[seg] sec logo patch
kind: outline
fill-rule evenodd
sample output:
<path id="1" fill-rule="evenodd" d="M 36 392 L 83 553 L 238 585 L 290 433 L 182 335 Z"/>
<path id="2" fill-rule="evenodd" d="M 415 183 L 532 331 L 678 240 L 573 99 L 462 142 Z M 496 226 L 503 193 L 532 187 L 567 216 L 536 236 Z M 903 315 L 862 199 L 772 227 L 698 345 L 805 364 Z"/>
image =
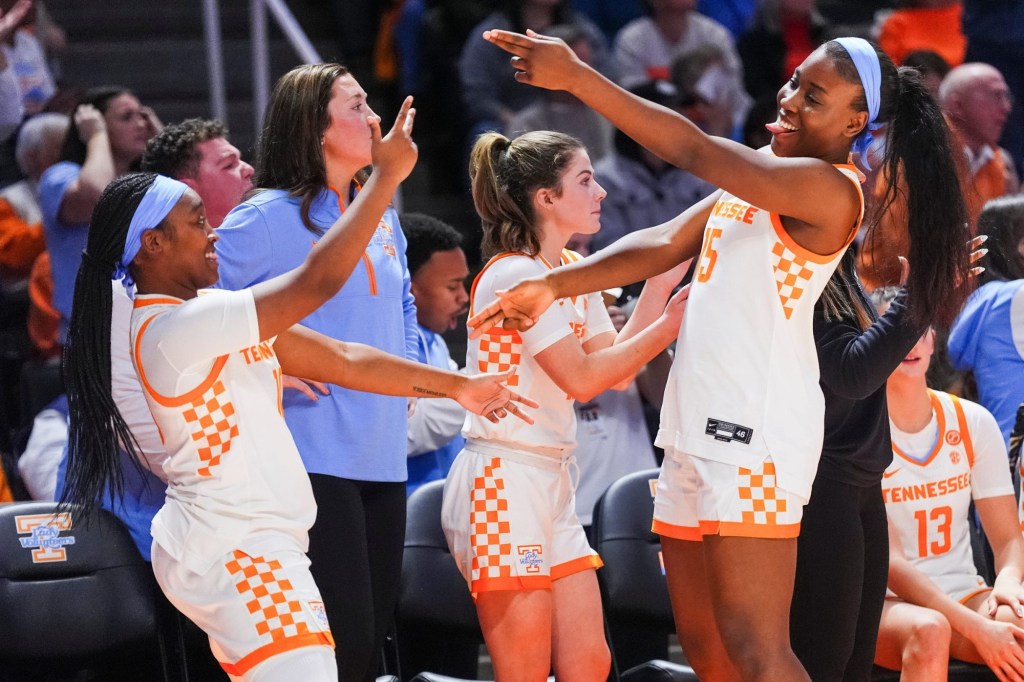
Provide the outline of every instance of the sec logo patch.
<path id="1" fill-rule="evenodd" d="M 961 434 L 955 430 L 951 430 L 946 433 L 945 439 L 946 443 L 952 446 L 955 446 L 961 443 L 962 439 Z"/>

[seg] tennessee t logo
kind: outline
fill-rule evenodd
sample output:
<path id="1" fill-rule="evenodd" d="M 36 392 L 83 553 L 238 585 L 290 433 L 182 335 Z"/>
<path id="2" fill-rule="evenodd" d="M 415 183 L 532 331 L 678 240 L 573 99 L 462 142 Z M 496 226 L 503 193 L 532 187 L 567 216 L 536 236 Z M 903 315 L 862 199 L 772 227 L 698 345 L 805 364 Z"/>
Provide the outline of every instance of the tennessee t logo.
<path id="1" fill-rule="evenodd" d="M 59 514 L 41 514 L 16 516 L 15 521 L 18 534 L 31 534 L 29 538 L 19 538 L 22 548 L 32 548 L 32 563 L 63 562 L 67 559 L 65 546 L 76 544 L 73 536 L 61 537 L 59 532 L 70 530 L 72 526 L 72 519 L 69 513 Z"/>

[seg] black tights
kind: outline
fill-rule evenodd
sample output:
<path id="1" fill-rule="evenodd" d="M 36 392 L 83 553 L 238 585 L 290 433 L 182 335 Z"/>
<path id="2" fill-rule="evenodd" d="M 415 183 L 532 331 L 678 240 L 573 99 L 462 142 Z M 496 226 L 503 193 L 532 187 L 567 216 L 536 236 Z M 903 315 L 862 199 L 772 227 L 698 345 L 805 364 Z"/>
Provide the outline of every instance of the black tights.
<path id="1" fill-rule="evenodd" d="M 880 483 L 870 487 L 859 487 L 819 477 L 814 482 L 811 498 L 804 511 L 798 543 L 797 566 L 790 620 L 790 633 L 792 648 L 814 682 L 866 682 L 870 677 L 887 581 L 888 563 L 888 539 L 886 517 Z"/>
<path id="2" fill-rule="evenodd" d="M 336 647 L 336 656 L 340 682 L 361 682 L 376 679 L 379 666 L 379 655 L 396 607 L 399 589 L 406 518 L 406 483 L 365 482 L 317 474 L 309 474 L 318 507 L 316 522 L 309 532 L 311 571 L 323 599 Z"/>

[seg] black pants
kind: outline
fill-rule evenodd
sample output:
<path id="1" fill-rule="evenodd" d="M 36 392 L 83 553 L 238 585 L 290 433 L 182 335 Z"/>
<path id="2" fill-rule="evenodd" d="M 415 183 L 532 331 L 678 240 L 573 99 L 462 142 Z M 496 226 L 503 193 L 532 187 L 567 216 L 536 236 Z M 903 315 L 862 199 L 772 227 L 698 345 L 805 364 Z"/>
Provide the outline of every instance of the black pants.
<path id="1" fill-rule="evenodd" d="M 814 482 L 811 500 L 805 508 L 799 537 L 796 575 L 790 620 L 791 646 L 814 682 L 858 682 L 870 679 L 878 630 L 886 589 L 888 566 L 888 541 L 886 517 L 880 483 L 864 488 L 819 477 Z"/>
<path id="2" fill-rule="evenodd" d="M 309 532 L 309 557 L 311 561 L 311 572 L 323 599 L 336 647 L 335 651 L 340 682 L 359 682 L 376 679 L 379 667 L 379 655 L 393 617 L 398 597 L 406 519 L 406 483 L 364 482 L 311 473 L 310 478 L 318 507 L 316 522 Z"/>

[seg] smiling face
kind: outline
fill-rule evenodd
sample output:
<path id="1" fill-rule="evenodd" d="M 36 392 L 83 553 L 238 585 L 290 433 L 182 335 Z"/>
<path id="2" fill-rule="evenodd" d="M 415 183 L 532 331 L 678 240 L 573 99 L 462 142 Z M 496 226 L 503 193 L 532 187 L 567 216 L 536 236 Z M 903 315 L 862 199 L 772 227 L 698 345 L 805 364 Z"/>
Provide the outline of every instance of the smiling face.
<path id="1" fill-rule="evenodd" d="M 164 271 L 170 274 L 176 284 L 194 295 L 200 289 L 210 287 L 218 281 L 218 262 L 215 247 L 218 237 L 206 219 L 204 205 L 198 194 L 188 188 L 167 216 L 161 229 L 166 239 L 163 257 Z"/>
<path id="2" fill-rule="evenodd" d="M 324 158 L 330 175 L 332 169 L 342 169 L 354 173 L 372 162 L 371 149 L 371 130 L 366 118 L 374 114 L 366 100 L 366 93 L 351 75 L 346 74 L 341 76 L 335 81 L 328 107 L 330 122 L 324 134 L 323 141 Z"/>
<path id="3" fill-rule="evenodd" d="M 859 83 L 851 83 L 841 76 L 823 47 L 819 47 L 797 68 L 792 77 L 780 90 L 777 97 L 778 119 L 765 127 L 772 133 L 771 149 L 777 156 L 822 158 L 833 163 L 846 163 L 852 141 L 867 123 L 868 112 L 854 110 L 853 103 L 864 94 Z"/>
<path id="4" fill-rule="evenodd" d="M 565 233 L 566 239 L 574 233 L 589 234 L 596 233 L 600 228 L 601 203 L 607 194 L 603 187 L 596 180 L 590 159 L 586 151 L 581 148 L 575 151 L 556 188 L 538 190 L 537 200 L 541 211 L 538 215 L 544 216 L 546 225 Z"/>

